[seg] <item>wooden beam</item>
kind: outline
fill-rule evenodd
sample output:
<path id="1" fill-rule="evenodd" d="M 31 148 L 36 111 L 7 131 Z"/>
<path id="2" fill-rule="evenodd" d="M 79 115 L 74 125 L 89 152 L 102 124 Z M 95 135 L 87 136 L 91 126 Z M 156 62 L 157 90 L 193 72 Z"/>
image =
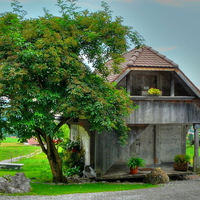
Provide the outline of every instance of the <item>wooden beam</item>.
<path id="1" fill-rule="evenodd" d="M 171 85 L 170 92 L 170 96 L 175 96 L 175 87 L 174 80 L 174 76 L 171 72 Z"/>
<path id="2" fill-rule="evenodd" d="M 126 83 L 127 92 L 131 94 L 131 88 L 130 84 L 131 86 L 130 81 L 130 73 L 128 76 L 127 74 Z"/>
<path id="3" fill-rule="evenodd" d="M 198 153 L 199 145 L 199 140 L 198 129 L 200 128 L 200 124 L 193 124 L 194 132 L 194 150 L 193 165 L 193 171 L 196 172 L 200 169 L 199 162 L 199 151 Z"/>

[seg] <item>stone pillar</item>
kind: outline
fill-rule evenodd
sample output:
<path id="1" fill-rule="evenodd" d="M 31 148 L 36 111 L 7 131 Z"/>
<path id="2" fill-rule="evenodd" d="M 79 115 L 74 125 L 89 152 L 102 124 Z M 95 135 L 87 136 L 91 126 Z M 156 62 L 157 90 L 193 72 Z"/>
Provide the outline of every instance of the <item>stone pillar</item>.
<path id="1" fill-rule="evenodd" d="M 85 165 L 89 165 L 90 167 L 90 137 L 89 132 L 85 131 L 87 130 L 86 127 L 79 126 L 79 132 L 81 133 L 80 135 L 83 145 L 83 146 L 85 153 Z"/>
<path id="2" fill-rule="evenodd" d="M 193 164 L 193 168 L 194 172 L 196 172 L 200 170 L 199 159 L 199 151 L 198 153 L 199 147 L 199 136 L 198 129 L 200 128 L 200 124 L 193 124 L 194 132 L 194 151 Z"/>

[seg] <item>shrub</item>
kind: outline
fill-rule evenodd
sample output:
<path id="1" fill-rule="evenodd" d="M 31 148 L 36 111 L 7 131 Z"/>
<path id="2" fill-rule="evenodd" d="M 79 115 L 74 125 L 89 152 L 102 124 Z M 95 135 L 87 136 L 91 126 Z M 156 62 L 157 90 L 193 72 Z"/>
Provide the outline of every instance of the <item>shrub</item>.
<path id="1" fill-rule="evenodd" d="M 75 141 L 71 141 L 70 138 L 67 142 L 63 143 L 61 143 L 61 145 L 63 149 L 60 155 L 62 161 L 63 167 L 63 171 L 64 175 L 69 176 L 77 175 L 82 176 L 82 172 L 84 168 L 84 151 L 81 145 L 80 140 Z"/>
<path id="2" fill-rule="evenodd" d="M 179 155 L 175 155 L 174 158 L 174 162 L 179 163 L 177 164 L 181 163 L 185 163 L 190 162 L 191 157 L 189 155 L 185 154 L 181 154 Z"/>

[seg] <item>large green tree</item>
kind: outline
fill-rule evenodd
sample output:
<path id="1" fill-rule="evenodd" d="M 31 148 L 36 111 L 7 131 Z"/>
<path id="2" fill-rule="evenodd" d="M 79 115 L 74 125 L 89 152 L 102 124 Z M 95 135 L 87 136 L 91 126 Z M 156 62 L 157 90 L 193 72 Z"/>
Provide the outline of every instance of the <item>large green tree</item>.
<path id="1" fill-rule="evenodd" d="M 36 18 L 25 19 L 25 12 L 20 4 L 17 0 L 12 0 L 13 12 L 0 14 L 0 86 L 1 106 L 1 116 L 5 116 L 7 120 L 1 121 L 1 126 L 7 129 L 9 133 L 15 131 L 20 138 L 29 138 L 33 136 L 37 137 L 43 151 L 46 154 L 50 164 L 54 182 L 65 182 L 66 180 L 62 173 L 62 164 L 57 150 L 52 140 L 58 133 L 61 127 L 71 119 L 78 118 L 80 114 L 84 115 L 88 120 L 91 126 L 91 130 L 97 130 L 99 133 L 105 130 L 118 132 L 120 141 L 124 142 L 128 130 L 124 121 L 124 116 L 128 115 L 133 106 L 128 96 L 124 90 L 118 90 L 106 81 L 107 75 L 113 71 L 117 71 L 117 66 L 123 61 L 121 54 L 126 51 L 130 43 L 136 46 L 141 45 L 142 39 L 138 33 L 134 31 L 130 27 L 122 25 L 123 21 L 121 17 L 112 18 L 112 13 L 106 3 L 102 2 L 102 10 L 91 12 L 87 10 L 82 10 L 76 8 L 76 0 L 57 1 L 57 4 L 60 8 L 61 16 L 54 16 L 44 9 L 44 16 Z M 108 69 L 104 63 L 109 59 L 113 59 L 112 67 Z M 55 123 L 55 117 L 58 114 L 63 116 L 58 123 Z M 45 140 L 46 146 L 41 142 Z"/>

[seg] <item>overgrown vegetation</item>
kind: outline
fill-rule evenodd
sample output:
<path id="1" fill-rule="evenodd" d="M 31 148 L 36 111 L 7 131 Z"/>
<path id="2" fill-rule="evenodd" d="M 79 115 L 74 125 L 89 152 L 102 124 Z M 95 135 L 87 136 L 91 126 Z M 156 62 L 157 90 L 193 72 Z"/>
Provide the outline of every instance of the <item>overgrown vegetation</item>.
<path id="1" fill-rule="evenodd" d="M 65 176 L 70 177 L 74 175 L 77 175 L 82 176 L 82 173 L 84 169 L 84 150 L 82 147 L 80 140 L 78 138 L 75 142 L 69 139 L 65 142 L 63 142 L 59 145 L 62 147 L 62 151 L 60 154 L 63 166 L 63 172 Z"/>

